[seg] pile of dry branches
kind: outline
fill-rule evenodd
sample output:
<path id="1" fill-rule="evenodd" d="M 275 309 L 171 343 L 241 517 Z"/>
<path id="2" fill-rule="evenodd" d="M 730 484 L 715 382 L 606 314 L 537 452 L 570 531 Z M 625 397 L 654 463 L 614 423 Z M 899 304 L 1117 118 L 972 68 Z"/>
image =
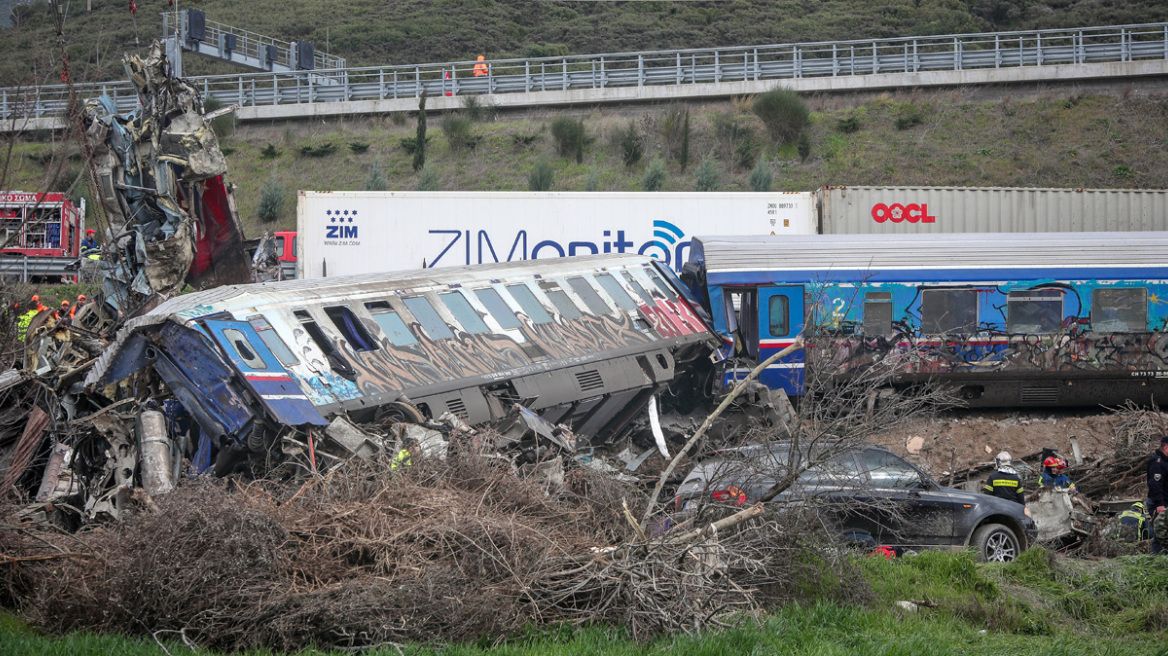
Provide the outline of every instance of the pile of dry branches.
<path id="1" fill-rule="evenodd" d="M 625 625 L 638 639 L 675 630 L 691 631 L 719 622 L 729 610 L 752 609 L 794 590 L 792 562 L 811 562 L 793 538 L 784 538 L 774 517 L 760 517 L 723 532 L 690 533 L 684 540 L 640 536 L 631 516 L 645 504 L 642 492 L 589 470 L 570 469 L 562 488 L 549 491 L 546 479 L 522 478 L 490 458 L 466 455 L 444 462 L 415 458 L 411 467 L 392 470 L 387 462 L 359 462 L 293 490 L 266 481 L 246 485 L 220 480 L 191 480 L 163 498 L 138 500 L 137 512 L 119 522 L 72 535 L 20 524 L 12 507 L 0 521 L 0 600 L 48 631 L 91 630 L 182 638 L 201 647 L 228 649 L 265 648 L 291 651 L 312 645 L 346 647 L 507 635 L 530 623 L 597 622 Z"/>

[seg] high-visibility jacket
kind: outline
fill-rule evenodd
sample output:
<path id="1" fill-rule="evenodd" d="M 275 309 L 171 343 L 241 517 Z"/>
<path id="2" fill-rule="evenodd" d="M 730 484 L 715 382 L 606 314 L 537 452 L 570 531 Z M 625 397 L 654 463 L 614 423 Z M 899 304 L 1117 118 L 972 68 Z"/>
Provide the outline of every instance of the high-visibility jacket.
<path id="1" fill-rule="evenodd" d="M 489 71 L 487 64 L 481 60 L 474 65 L 473 70 L 473 74 L 475 77 L 484 76 L 488 75 Z"/>
<path id="2" fill-rule="evenodd" d="M 1134 504 L 1117 516 L 1118 526 L 1117 537 L 1133 540 L 1142 540 L 1151 538 L 1151 527 L 1142 504 Z"/>
<path id="3" fill-rule="evenodd" d="M 412 465 L 411 456 L 410 452 L 404 448 L 399 450 L 391 462 L 391 470 L 395 470 L 401 467 L 408 467 Z"/>
<path id="4" fill-rule="evenodd" d="M 20 316 L 18 320 L 18 338 L 21 342 L 25 340 L 28 328 L 33 318 L 39 313 L 34 309 L 28 311 Z"/>
<path id="5" fill-rule="evenodd" d="M 1021 479 L 1013 470 L 1000 470 L 991 474 L 983 486 L 983 491 L 992 495 L 1019 503 L 1024 503 L 1024 487 Z"/>

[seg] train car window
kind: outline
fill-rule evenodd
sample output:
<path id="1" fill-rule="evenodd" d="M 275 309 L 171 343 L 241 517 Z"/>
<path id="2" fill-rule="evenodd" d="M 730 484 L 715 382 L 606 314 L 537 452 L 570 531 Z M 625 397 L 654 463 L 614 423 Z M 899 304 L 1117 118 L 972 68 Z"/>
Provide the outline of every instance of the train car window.
<path id="1" fill-rule="evenodd" d="M 635 310 L 637 306 L 636 302 L 631 297 L 611 274 L 600 274 L 596 276 L 596 280 L 617 305 L 620 308 L 626 310 Z"/>
<path id="2" fill-rule="evenodd" d="M 1094 289 L 1092 294 L 1091 326 L 1093 331 L 1110 332 L 1147 332 L 1148 317 L 1147 304 L 1147 288 L 1120 288 Z"/>
<path id="3" fill-rule="evenodd" d="M 653 307 L 657 305 L 653 298 L 635 278 L 628 272 L 624 272 L 623 275 L 626 280 L 646 305 Z"/>
<path id="4" fill-rule="evenodd" d="M 1014 334 L 1019 333 L 1051 333 L 1061 330 L 1063 314 L 1063 291 L 1055 289 L 1044 290 L 1020 290 L 1008 292 L 1007 305 L 1007 332 Z"/>
<path id="5" fill-rule="evenodd" d="M 579 309 L 560 287 L 558 282 L 554 281 L 542 281 L 538 284 L 565 320 L 570 320 L 579 319 L 582 315 Z"/>
<path id="6" fill-rule="evenodd" d="M 506 288 L 522 309 L 535 324 L 541 324 L 548 323 L 552 321 L 551 317 L 529 288 L 524 284 L 508 285 Z"/>
<path id="7" fill-rule="evenodd" d="M 473 291 L 479 300 L 486 307 L 488 311 L 498 322 L 503 330 L 507 330 L 519 328 L 521 324 L 510 308 L 494 288 L 485 288 Z"/>
<path id="8" fill-rule="evenodd" d="M 417 340 L 409 330 L 405 323 L 391 307 L 387 301 L 366 303 L 366 307 L 375 321 L 389 338 L 391 343 L 396 346 L 405 347 L 417 344 Z"/>
<path id="9" fill-rule="evenodd" d="M 656 272 L 650 271 L 649 276 L 658 289 L 672 302 L 677 302 L 678 297 L 674 290 L 662 280 L 660 276 Z"/>
<path id="10" fill-rule="evenodd" d="M 325 356 L 334 372 L 347 379 L 352 380 L 356 379 L 356 372 L 346 358 L 340 352 L 333 341 L 323 331 L 307 310 L 295 310 L 294 314 L 310 337 Z"/>
<path id="11" fill-rule="evenodd" d="M 869 336 L 891 334 L 893 313 L 892 296 L 890 292 L 870 292 L 865 294 L 863 310 L 863 333 Z"/>
<path id="12" fill-rule="evenodd" d="M 473 334 L 479 334 L 488 332 L 487 326 L 466 298 L 460 292 L 451 292 L 438 295 L 439 297 L 467 332 Z"/>
<path id="13" fill-rule="evenodd" d="M 790 330 L 790 318 L 789 297 L 781 295 L 770 296 L 768 308 L 769 325 L 768 329 L 771 337 L 787 337 Z"/>
<path id="14" fill-rule="evenodd" d="M 255 329 L 260 338 L 268 348 L 283 365 L 287 366 L 297 364 L 298 360 L 266 319 L 259 317 L 249 319 L 249 324 Z"/>
<path id="15" fill-rule="evenodd" d="M 438 340 L 452 338 L 454 334 L 425 297 L 418 296 L 403 299 L 404 303 L 421 325 L 431 339 Z"/>
<path id="16" fill-rule="evenodd" d="M 325 312 L 351 347 L 358 351 L 366 352 L 378 349 L 376 343 L 351 309 L 345 306 L 331 306 L 324 308 Z"/>
<path id="17" fill-rule="evenodd" d="M 921 332 L 925 334 L 976 333 L 978 320 L 977 313 L 977 291 L 972 289 L 935 289 L 933 290 L 922 290 L 921 313 Z"/>
<path id="18" fill-rule="evenodd" d="M 222 333 L 224 337 L 232 346 L 245 365 L 251 369 L 260 370 L 266 370 L 268 367 L 261 357 L 252 349 L 243 333 L 235 329 L 224 329 Z"/>
<path id="19" fill-rule="evenodd" d="M 608 314 L 613 310 L 606 304 L 588 281 L 582 277 L 572 277 L 567 280 L 572 289 L 579 295 L 589 309 L 594 314 Z"/>

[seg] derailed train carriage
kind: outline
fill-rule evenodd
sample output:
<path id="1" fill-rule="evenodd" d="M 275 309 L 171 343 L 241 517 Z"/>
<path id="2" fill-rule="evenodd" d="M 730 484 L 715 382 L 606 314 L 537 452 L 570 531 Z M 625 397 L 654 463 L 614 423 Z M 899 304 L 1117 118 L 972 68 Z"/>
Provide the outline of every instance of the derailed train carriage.
<path id="1" fill-rule="evenodd" d="M 676 381 L 692 362 L 709 355 L 718 341 L 672 272 L 645 256 L 610 255 L 223 287 L 176 297 L 128 323 L 85 380 L 88 389 L 105 389 L 138 373 L 135 384 L 153 384 L 152 371 L 199 430 L 196 465 L 205 467 L 212 449 L 224 454 L 268 451 L 282 436 L 303 435 L 341 414 L 356 423 L 389 420 L 420 422 L 450 413 L 471 424 L 503 419 L 518 403 L 550 422 L 567 424 L 578 434 L 601 442 L 621 435 L 654 394 Z"/>
<path id="2" fill-rule="evenodd" d="M 683 276 L 701 298 L 724 342 L 723 382 L 729 383 L 788 345 L 808 326 L 808 345 L 771 364 L 760 376 L 762 383 L 796 397 L 804 393 L 804 370 L 818 356 L 829 361 L 837 381 L 878 363 L 887 366 L 889 387 L 908 386 L 928 381 L 951 385 L 970 406 L 1027 407 L 1166 402 L 1168 391 L 1168 232 L 1118 233 L 851 235 L 695 238 Z"/>

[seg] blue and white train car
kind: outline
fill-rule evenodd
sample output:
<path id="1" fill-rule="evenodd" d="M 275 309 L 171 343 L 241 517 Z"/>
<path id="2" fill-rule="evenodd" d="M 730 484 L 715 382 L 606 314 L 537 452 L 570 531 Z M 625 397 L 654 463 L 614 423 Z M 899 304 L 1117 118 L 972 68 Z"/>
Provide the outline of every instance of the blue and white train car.
<path id="1" fill-rule="evenodd" d="M 607 439 L 620 434 L 655 393 L 673 382 L 694 360 L 705 360 L 719 342 L 671 270 L 647 256 L 616 254 L 221 287 L 172 298 L 146 314 L 130 320 L 85 380 L 90 389 L 100 390 L 143 371 L 152 370 L 215 446 L 261 451 L 289 427 L 325 426 L 328 417 L 343 414 L 359 422 L 390 418 L 420 421 L 450 412 L 473 424 L 504 418 L 518 402 L 554 423 L 566 423 L 583 437 Z"/>
<path id="2" fill-rule="evenodd" d="M 695 238 L 683 277 L 709 310 L 728 356 L 723 382 L 731 381 L 794 341 L 806 326 L 816 349 L 802 349 L 769 366 L 760 379 L 795 396 L 803 393 L 803 376 L 809 353 L 831 353 L 841 374 L 877 362 L 897 362 L 893 386 L 928 380 L 955 385 L 970 406 L 1111 405 L 1127 400 L 1163 403 L 1168 394 L 1168 232 L 1130 233 L 1069 233 L 846 235 Z"/>

